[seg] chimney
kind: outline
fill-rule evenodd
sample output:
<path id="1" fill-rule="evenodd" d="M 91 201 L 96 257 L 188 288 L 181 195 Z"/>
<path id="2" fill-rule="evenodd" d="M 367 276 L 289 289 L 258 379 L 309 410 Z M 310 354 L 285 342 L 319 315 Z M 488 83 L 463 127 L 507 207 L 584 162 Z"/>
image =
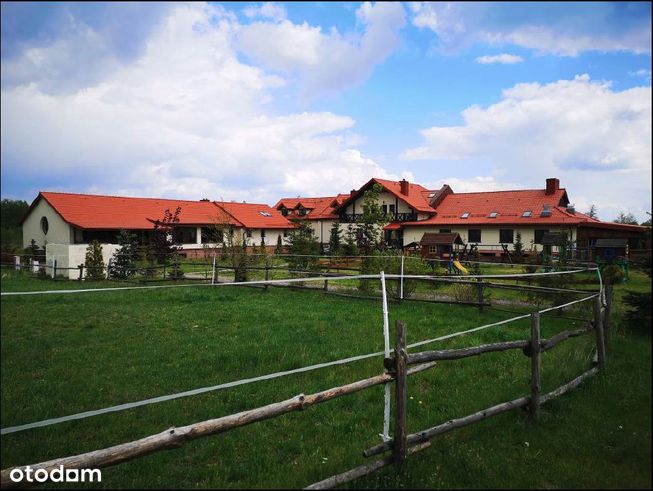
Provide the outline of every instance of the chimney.
<path id="1" fill-rule="evenodd" d="M 567 207 L 567 212 L 571 214 L 575 214 L 575 208 L 573 204 L 568 204 Z"/>
<path id="2" fill-rule="evenodd" d="M 556 191 L 560 189 L 559 183 L 560 185 L 559 179 L 555 178 L 547 178 L 546 181 L 546 195 L 551 195 L 555 193 Z"/>
<path id="3" fill-rule="evenodd" d="M 356 191 L 356 189 L 352 189 L 350 192 L 350 195 L 353 195 Z"/>
<path id="4" fill-rule="evenodd" d="M 409 182 L 404 179 L 403 178 L 400 182 L 400 188 L 401 194 L 408 196 L 409 194 Z"/>

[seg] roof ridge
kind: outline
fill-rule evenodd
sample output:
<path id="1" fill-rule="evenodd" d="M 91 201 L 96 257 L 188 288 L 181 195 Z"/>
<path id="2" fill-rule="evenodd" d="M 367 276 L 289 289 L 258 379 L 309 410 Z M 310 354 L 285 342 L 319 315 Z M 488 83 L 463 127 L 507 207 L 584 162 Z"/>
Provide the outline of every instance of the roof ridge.
<path id="1" fill-rule="evenodd" d="M 547 191 L 543 188 L 539 188 L 537 189 L 517 189 L 505 190 L 485 191 L 463 192 L 453 192 L 450 196 L 462 195 L 477 194 L 501 193 L 502 193 L 536 191 Z M 566 191 L 566 188 L 560 188 L 556 191 Z"/>
<path id="2" fill-rule="evenodd" d="M 182 201 L 192 203 L 200 203 L 205 202 L 214 203 L 213 200 L 204 201 L 206 200 L 195 200 L 172 198 L 161 198 L 143 197 L 127 196 L 109 195 L 101 194 L 79 193 L 66 192 L 52 191 L 39 191 L 39 194 L 45 195 L 46 194 L 60 194 L 74 196 L 80 196 L 97 197 L 108 198 L 131 199 L 137 199 L 159 201 Z"/>

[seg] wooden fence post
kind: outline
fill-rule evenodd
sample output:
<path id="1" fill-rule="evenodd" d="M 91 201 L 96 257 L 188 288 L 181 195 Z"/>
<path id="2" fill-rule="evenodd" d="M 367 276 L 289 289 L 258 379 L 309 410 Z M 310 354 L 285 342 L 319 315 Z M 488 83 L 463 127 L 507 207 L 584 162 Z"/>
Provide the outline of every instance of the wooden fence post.
<path id="1" fill-rule="evenodd" d="M 53 259 L 53 279 L 56 279 L 57 268 L 57 264 L 58 264 L 56 259 Z"/>
<path id="2" fill-rule="evenodd" d="M 400 278 L 399 299 L 403 301 L 404 295 L 404 266 L 405 258 L 403 253 L 402 251 L 401 260 Z"/>
<path id="3" fill-rule="evenodd" d="M 610 333 L 610 321 L 612 305 L 613 293 L 613 284 L 608 284 L 605 291 L 606 293 L 606 306 L 604 311 L 603 324 L 604 336 L 604 340 L 606 347 L 609 343 Z"/>
<path id="4" fill-rule="evenodd" d="M 599 294 L 595 299 L 593 307 L 594 313 L 594 328 L 596 332 L 597 354 L 598 358 L 599 370 L 604 371 L 606 367 L 604 335 L 601 312 L 601 299 Z"/>
<path id="5" fill-rule="evenodd" d="M 538 420 L 539 414 L 541 383 L 540 376 L 541 365 L 540 356 L 540 315 L 538 311 L 531 314 L 531 335 L 530 342 L 531 364 L 531 388 L 530 409 L 531 417 L 534 422 Z"/>
<path id="6" fill-rule="evenodd" d="M 265 281 L 268 281 L 269 279 L 269 260 L 266 256 L 265 261 Z M 265 284 L 264 288 L 267 292 L 268 288 L 268 284 Z"/>
<path id="7" fill-rule="evenodd" d="M 401 463 L 406 459 L 407 449 L 407 368 L 406 361 L 407 357 L 406 346 L 405 324 L 401 321 L 396 321 L 395 367 L 395 398 L 396 402 L 395 421 L 394 452 L 394 459 L 396 463 Z"/>
<path id="8" fill-rule="evenodd" d="M 482 278 L 478 277 L 480 278 L 477 278 L 478 287 L 477 285 L 478 302 L 478 306 L 479 312 L 483 312 L 484 292 L 484 287 L 483 283 Z"/>
<path id="9" fill-rule="evenodd" d="M 83 278 L 83 274 L 84 264 L 81 264 L 78 266 L 79 270 L 79 276 L 78 281 L 82 281 Z"/>

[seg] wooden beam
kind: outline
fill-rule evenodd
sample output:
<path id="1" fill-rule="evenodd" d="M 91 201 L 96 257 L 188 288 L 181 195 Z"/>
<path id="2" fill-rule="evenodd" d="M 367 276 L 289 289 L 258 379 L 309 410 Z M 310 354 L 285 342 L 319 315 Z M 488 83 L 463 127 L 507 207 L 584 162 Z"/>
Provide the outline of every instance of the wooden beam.
<path id="1" fill-rule="evenodd" d="M 407 363 L 410 365 L 420 363 L 443 360 L 451 360 L 475 356 L 485 353 L 492 352 L 503 351 L 513 349 L 523 349 L 529 346 L 529 341 L 523 340 L 495 343 L 466 348 L 435 351 L 427 351 L 408 355 Z"/>
<path id="2" fill-rule="evenodd" d="M 406 346 L 405 324 L 397 320 L 396 325 L 395 364 L 395 401 L 396 405 L 395 418 L 395 441 L 398 442 L 394 449 L 394 461 L 400 464 L 406 459 L 407 444 L 406 446 L 407 424 L 407 368 L 406 359 L 407 359 Z"/>
<path id="3" fill-rule="evenodd" d="M 541 367 L 540 363 L 540 315 L 538 311 L 531 314 L 531 337 L 530 341 L 531 359 L 531 396 L 529 406 L 532 420 L 536 422 L 539 416 L 540 394 L 541 387 L 540 376 L 540 371 Z"/>
<path id="4" fill-rule="evenodd" d="M 171 428 L 160 433 L 137 440 L 103 449 L 72 456 L 29 465 L 32 470 L 43 469 L 49 471 L 62 466 L 66 469 L 104 468 L 141 457 L 162 450 L 177 448 L 192 440 L 228 431 L 243 426 L 275 417 L 289 412 L 303 410 L 312 405 L 320 403 L 394 380 L 391 374 L 380 375 L 306 396 L 302 394 L 286 400 L 250 410 L 177 428 Z M 36 483 L 14 483 L 10 478 L 10 472 L 16 467 L 24 471 L 27 466 L 20 466 L 2 470 L 0 474 L 0 485 L 1 489 L 22 487 Z M 436 364 L 426 364 L 408 369 L 408 376 L 431 368 Z"/>

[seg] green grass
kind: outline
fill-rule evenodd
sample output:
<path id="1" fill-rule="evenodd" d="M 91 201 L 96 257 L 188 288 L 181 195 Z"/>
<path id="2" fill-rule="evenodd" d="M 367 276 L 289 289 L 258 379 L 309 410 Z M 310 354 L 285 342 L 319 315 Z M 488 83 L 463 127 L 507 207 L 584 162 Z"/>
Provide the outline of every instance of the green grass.
<path id="1" fill-rule="evenodd" d="M 1 425 L 5 427 L 350 356 L 383 350 L 381 302 L 338 298 L 313 291 L 236 287 L 104 292 L 64 295 L 2 297 L 1 338 Z M 543 487 L 612 488 L 646 488 L 651 486 L 651 368 L 650 335 L 635 335 L 616 327 L 608 352 L 609 371 L 543 408 L 541 423 L 532 425 L 526 414 L 517 410 L 434 439 L 432 448 L 409 458 L 402 470 L 387 468 L 348 487 L 539 488 Z M 383 409 L 383 387 L 377 387 L 318 406 L 191 443 L 180 449 L 159 453 L 104 470 L 101 488 L 238 488 L 301 487 L 365 462 L 361 451 L 379 442 Z M 166 429 L 224 415 L 358 380 L 382 372 L 380 357 L 349 364 L 5 436 L 1 438 L 2 468 L 85 452 L 140 438 Z M 529 359 L 516 350 L 438 364 L 438 368 L 412 377 L 409 382 L 409 431 L 416 431 L 529 393 Z M 390 319 L 407 322 L 409 343 L 507 318 L 513 315 L 489 308 L 483 314 L 470 307 L 408 302 L 390 304 Z M 543 391 L 551 390 L 588 368 L 594 340 L 588 336 L 569 340 L 543 355 Z M 527 320 L 423 347 L 438 349 L 529 337 Z M 37 280 L 4 272 L 2 291 L 93 285 Z M 542 319 L 543 337 L 583 324 L 548 313 Z M 634 273 L 630 283 L 615 290 L 651 288 L 649 279 Z M 589 308 L 564 314 L 588 319 Z M 623 313 L 620 305 L 615 305 L 615 315 Z"/>

